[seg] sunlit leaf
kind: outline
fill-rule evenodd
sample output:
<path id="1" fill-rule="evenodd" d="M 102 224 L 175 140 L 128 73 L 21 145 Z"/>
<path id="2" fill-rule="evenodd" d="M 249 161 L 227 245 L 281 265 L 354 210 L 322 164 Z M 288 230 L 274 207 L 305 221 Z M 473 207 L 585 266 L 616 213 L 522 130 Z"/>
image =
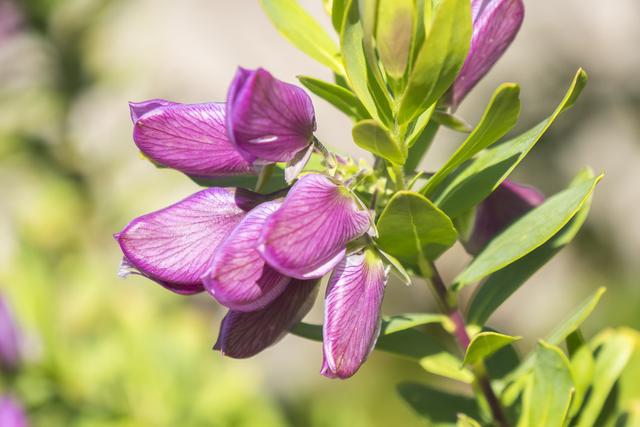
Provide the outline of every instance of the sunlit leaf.
<path id="1" fill-rule="evenodd" d="M 404 164 L 407 155 L 406 148 L 401 145 L 384 127 L 374 120 L 364 120 L 357 123 L 352 130 L 353 141 L 360 147 L 378 156 L 395 164 L 400 165 Z"/>
<path id="2" fill-rule="evenodd" d="M 503 84 L 495 92 L 479 123 L 463 143 L 427 183 L 420 193 L 429 196 L 436 187 L 456 168 L 466 161 L 470 159 L 482 150 L 490 146 L 507 133 L 516 123 L 520 111 L 519 86 L 512 84 Z"/>
<path id="3" fill-rule="evenodd" d="M 398 113 L 398 119 L 400 123 L 405 123 L 417 116 L 437 101 L 451 85 L 464 62 L 469 48 L 471 36 L 471 19 L 470 2 L 466 0 L 441 0 L 434 12 L 433 22 L 424 42 L 421 47 L 416 59 L 403 95 Z"/>
<path id="4" fill-rule="evenodd" d="M 415 0 L 378 0 L 378 10 L 376 34 L 376 42 L 382 63 L 387 74 L 396 79 L 402 78 L 407 67 L 412 41 L 415 10 Z"/>
<path id="5" fill-rule="evenodd" d="M 400 191 L 393 196 L 381 214 L 377 224 L 379 236 L 378 243 L 384 250 L 408 265 L 415 266 L 423 259 L 433 260 L 454 244 L 457 236 L 456 231 L 450 219 L 445 215 L 427 199 L 419 194 L 408 191 Z"/>
<path id="6" fill-rule="evenodd" d="M 362 120 L 371 117 L 366 109 L 354 94 L 350 91 L 338 85 L 310 77 L 303 76 L 299 76 L 298 79 L 306 88 L 316 95 L 322 98 L 344 113 L 355 121 Z"/>
<path id="7" fill-rule="evenodd" d="M 599 176 L 578 185 L 572 186 L 548 199 L 543 203 L 525 215 L 492 240 L 462 273 L 456 277 L 454 286 L 458 290 L 487 276 L 505 267 L 536 249 L 553 237 L 559 230 L 567 224 L 589 198 L 599 180 L 603 176 Z"/>
<path id="8" fill-rule="evenodd" d="M 502 348 L 520 339 L 522 337 L 515 337 L 493 332 L 480 332 L 473 337 L 467 349 L 463 362 L 466 365 L 472 365 L 482 361 L 495 353 Z"/>
<path id="9" fill-rule="evenodd" d="M 488 149 L 469 162 L 462 165 L 453 172 L 448 180 L 434 195 L 433 199 L 440 208 L 453 218 L 475 206 L 495 190 L 501 183 L 525 157 L 560 114 L 574 104 L 587 82 L 587 75 L 581 68 L 575 76 L 571 86 L 553 114 L 536 126 L 518 137 Z"/>
<path id="10" fill-rule="evenodd" d="M 490 275 L 481 285 L 473 296 L 468 309 L 468 321 L 473 324 L 484 325 L 494 311 L 525 283 L 528 279 L 574 238 L 584 223 L 589 213 L 590 203 L 590 198 L 569 223 L 565 226 L 546 243 L 529 254 L 506 267 Z M 572 180 L 572 186 L 593 178 L 593 172 L 586 168 Z"/>
<path id="11" fill-rule="evenodd" d="M 303 9 L 297 0 L 260 0 L 262 7 L 267 15 L 281 34 L 302 51 L 339 74 L 344 73 L 340 58 L 339 50 L 334 42 L 316 20 Z"/>
<path id="12" fill-rule="evenodd" d="M 562 427 L 567 417 L 574 387 L 574 383 L 569 363 L 566 357 L 559 348 L 544 342 L 540 342 L 536 351 L 536 361 L 531 382 L 525 396 L 525 409 L 522 415 L 523 421 L 518 425 L 522 427 L 536 427 L 540 426 L 551 427 Z"/>

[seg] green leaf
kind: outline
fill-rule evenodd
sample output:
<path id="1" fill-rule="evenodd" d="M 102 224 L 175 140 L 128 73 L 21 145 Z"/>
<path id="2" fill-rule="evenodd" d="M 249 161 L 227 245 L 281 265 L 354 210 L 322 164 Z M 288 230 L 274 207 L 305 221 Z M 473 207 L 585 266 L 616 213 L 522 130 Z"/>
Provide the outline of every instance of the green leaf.
<path id="1" fill-rule="evenodd" d="M 469 48 L 472 30 L 471 21 L 470 2 L 466 0 L 442 0 L 435 11 L 431 28 L 419 52 L 410 75 L 407 86 L 402 97 L 398 114 L 398 121 L 402 124 L 411 120 L 437 101 L 451 85 L 464 62 Z"/>
<path id="2" fill-rule="evenodd" d="M 592 381 L 595 365 L 595 361 L 591 350 L 582 337 L 578 328 L 567 337 L 566 342 L 570 357 L 570 361 L 575 381 L 575 389 L 574 398 L 571 404 L 570 416 L 574 416 L 578 413 L 585 398 L 590 385 Z"/>
<path id="3" fill-rule="evenodd" d="M 458 414 L 458 418 L 457 422 L 456 427 L 482 427 L 480 423 L 472 418 L 466 415 L 462 414 Z"/>
<path id="4" fill-rule="evenodd" d="M 338 74 L 344 74 L 339 51 L 335 43 L 315 19 L 302 8 L 297 0 L 260 0 L 261 5 L 265 12 L 279 32 L 295 46 L 308 55 L 331 69 Z"/>
<path id="5" fill-rule="evenodd" d="M 439 184 L 456 168 L 466 161 L 470 159 L 482 150 L 490 146 L 507 133 L 516 123 L 520 111 L 519 86 L 514 84 L 503 84 L 495 92 L 478 125 L 450 158 L 427 183 L 420 192 L 428 197 Z"/>
<path id="6" fill-rule="evenodd" d="M 633 352 L 635 345 L 635 339 L 633 335 L 622 329 L 620 330 L 611 330 L 607 331 L 600 337 L 596 337 L 595 341 L 601 341 L 602 343 L 597 353 L 592 384 L 592 389 L 583 409 L 581 410 L 577 425 L 577 427 L 589 427 L 594 426 L 605 405 L 606 400 L 628 362 Z"/>
<path id="7" fill-rule="evenodd" d="M 548 199 L 542 204 L 525 215 L 492 240 L 464 271 L 455 280 L 454 289 L 458 290 L 487 276 L 505 267 L 523 257 L 546 242 L 572 219 L 590 196 L 602 175 L 578 185 L 572 186 Z"/>
<path id="8" fill-rule="evenodd" d="M 428 425 L 455 425 L 459 413 L 469 414 L 479 419 L 479 408 L 474 400 L 464 396 L 451 394 L 443 391 L 437 390 L 429 386 L 412 382 L 404 382 L 399 384 L 397 388 L 400 395 L 419 416 L 427 419 L 431 423 Z"/>
<path id="9" fill-rule="evenodd" d="M 387 74 L 393 78 L 398 79 L 402 78 L 407 67 L 412 41 L 415 10 L 415 0 L 378 0 L 378 11 L 376 35 L 376 41 L 381 61 Z"/>
<path id="10" fill-rule="evenodd" d="M 452 175 L 446 184 L 434 194 L 433 200 L 446 213 L 453 218 L 475 206 L 489 195 L 513 170 L 525 157 L 560 114 L 574 104 L 585 85 L 587 80 L 587 74 L 581 68 L 575 76 L 570 88 L 562 101 L 551 116 L 533 128 L 521 135 L 511 140 L 491 148 L 480 154 L 474 159 L 460 166 Z"/>
<path id="11" fill-rule="evenodd" d="M 424 259 L 432 260 L 436 258 L 455 243 L 457 236 L 456 231 L 450 219 L 426 198 L 417 193 L 408 191 L 400 191 L 394 195 L 380 215 L 377 225 L 379 235 L 378 242 L 383 249 L 407 265 L 416 266 Z"/>
<path id="12" fill-rule="evenodd" d="M 521 426 L 536 427 L 540 426 L 551 427 L 562 427 L 567 416 L 574 388 L 574 383 L 569 363 L 566 357 L 559 348 L 544 342 L 540 342 L 536 351 L 536 363 L 534 368 L 532 380 L 525 395 L 526 405 L 522 416 L 525 421 Z"/>
<path id="13" fill-rule="evenodd" d="M 529 254 L 506 267 L 490 275 L 474 294 L 469 305 L 468 314 L 468 320 L 471 324 L 484 325 L 495 310 L 515 292 L 537 271 L 565 246 L 572 241 L 584 223 L 588 215 L 590 207 L 590 199 L 573 218 L 573 219 L 546 243 Z M 586 170 L 570 185 L 577 185 L 582 179 L 587 180 L 593 178 L 593 174 L 590 170 Z"/>
<path id="14" fill-rule="evenodd" d="M 435 106 L 432 106 L 419 116 L 415 121 L 410 133 L 406 137 L 406 145 L 410 148 L 417 142 L 429 124 L 433 114 L 435 110 Z"/>
<path id="15" fill-rule="evenodd" d="M 345 17 L 341 31 L 341 49 L 346 73 L 350 86 L 359 99 L 373 118 L 383 122 L 382 118 L 378 111 L 376 101 L 369 90 L 369 72 L 363 44 L 363 38 L 364 36 L 358 9 L 358 0 L 348 0 Z"/>
<path id="16" fill-rule="evenodd" d="M 332 5 L 332 9 L 331 14 L 332 24 L 335 30 L 339 33 L 341 32 L 342 26 L 346 12 L 347 0 L 333 0 Z"/>
<path id="17" fill-rule="evenodd" d="M 378 156 L 395 164 L 400 165 L 404 164 L 407 154 L 406 150 L 384 127 L 374 120 L 369 119 L 358 122 L 352 129 L 352 134 L 354 142 L 360 147 Z"/>
<path id="18" fill-rule="evenodd" d="M 316 95 L 322 98 L 344 113 L 355 121 L 362 120 L 371 117 L 366 109 L 354 94 L 350 91 L 338 85 L 310 77 L 304 76 L 299 76 L 298 78 L 302 85 Z"/>
<path id="19" fill-rule="evenodd" d="M 455 131 L 463 133 L 469 133 L 473 130 L 472 126 L 462 119 L 446 111 L 436 110 L 433 115 L 433 120 L 439 124 L 448 128 Z"/>
<path id="20" fill-rule="evenodd" d="M 480 332 L 473 337 L 467 349 L 463 362 L 464 365 L 472 365 L 482 361 L 495 353 L 502 348 L 522 338 L 520 337 L 515 337 L 493 332 Z"/>

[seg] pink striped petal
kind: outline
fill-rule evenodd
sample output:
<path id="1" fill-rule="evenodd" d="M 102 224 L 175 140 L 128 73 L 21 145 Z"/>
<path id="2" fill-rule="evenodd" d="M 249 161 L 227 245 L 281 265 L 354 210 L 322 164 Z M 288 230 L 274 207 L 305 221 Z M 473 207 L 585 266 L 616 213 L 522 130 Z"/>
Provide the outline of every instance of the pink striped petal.
<path id="1" fill-rule="evenodd" d="M 374 346 L 380 331 L 380 313 L 387 277 L 383 262 L 374 250 L 368 249 L 362 252 L 347 256 L 338 266 L 330 278 L 325 300 L 325 321 L 323 329 L 323 339 L 324 359 L 321 373 L 327 377 L 344 379 L 353 376 L 367 358 Z"/>
<path id="2" fill-rule="evenodd" d="M 225 106 L 221 103 L 191 104 L 178 104 L 163 100 L 154 100 L 141 103 L 130 103 L 131 115 L 134 122 L 134 140 L 139 149 L 148 157 L 159 164 L 179 170 L 186 174 L 198 177 L 213 177 L 254 174 L 254 169 L 238 152 L 226 137 L 225 118 Z"/>
<path id="3" fill-rule="evenodd" d="M 245 217 L 218 248 L 213 259 L 210 271 L 202 278 L 205 287 L 216 299 L 219 303 L 235 311 L 253 311 L 263 308 L 280 295 L 284 290 L 290 279 L 268 266 L 257 251 L 257 243 L 266 219 L 280 207 L 281 202 L 273 201 L 261 204 L 248 213 Z"/>
<path id="4" fill-rule="evenodd" d="M 365 234 L 370 227 L 369 213 L 360 206 L 348 189 L 325 175 L 309 174 L 300 178 L 290 191 L 280 209 L 267 220 L 260 241 L 259 250 L 269 265 L 285 275 L 301 279 L 308 279 L 321 277 L 329 271 L 343 258 L 347 243 Z"/>
<path id="5" fill-rule="evenodd" d="M 465 62 L 452 87 L 452 108 L 456 108 L 473 88 L 488 72 L 503 54 L 516 37 L 524 18 L 524 5 L 522 0 L 472 0 L 473 31 L 470 49 Z"/>
<path id="6" fill-rule="evenodd" d="M 191 293 L 202 291 L 201 276 L 209 269 L 215 250 L 220 243 L 242 219 L 246 213 L 260 201 L 259 196 L 246 190 L 222 188 L 210 188 L 199 192 L 175 204 L 163 209 L 140 217 L 134 220 L 115 236 L 128 263 L 142 274 L 179 293 Z"/>
<path id="7" fill-rule="evenodd" d="M 250 70 L 239 68 L 229 88 L 227 99 L 227 130 L 230 138 L 249 162 L 287 162 L 311 143 L 316 124 L 314 109 L 310 98 L 301 88 L 276 79 L 264 69 Z"/>
<path id="8" fill-rule="evenodd" d="M 296 324 L 306 315 L 313 305 L 318 289 L 318 280 L 309 281 L 291 280 L 284 292 L 269 305 L 259 311 L 247 312 L 229 311 L 222 322 L 219 337 L 213 349 L 220 350 L 222 354 L 234 358 L 247 358 L 255 355 L 278 341 Z"/>

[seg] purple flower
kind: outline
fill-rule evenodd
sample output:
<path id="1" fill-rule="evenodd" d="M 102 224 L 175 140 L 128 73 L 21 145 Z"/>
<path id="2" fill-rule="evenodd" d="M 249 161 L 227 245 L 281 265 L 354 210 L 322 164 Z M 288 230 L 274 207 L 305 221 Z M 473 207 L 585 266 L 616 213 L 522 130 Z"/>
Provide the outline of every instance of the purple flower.
<path id="1" fill-rule="evenodd" d="M 345 257 L 331 275 L 328 286 L 325 301 L 325 321 L 323 329 L 323 340 L 324 358 L 321 373 L 327 377 L 344 379 L 352 376 L 364 362 L 374 347 L 380 331 L 380 313 L 387 277 L 383 262 L 372 248 Z"/>
<path id="2" fill-rule="evenodd" d="M 371 226 L 371 220 L 368 212 L 364 207 L 359 205 L 355 198 L 348 189 L 331 178 L 318 174 L 309 174 L 300 178 L 290 191 L 280 209 L 266 221 L 259 243 L 259 250 L 266 262 L 281 273 L 299 279 L 309 279 L 322 277 L 345 257 L 347 243 L 365 234 Z"/>
<path id="3" fill-rule="evenodd" d="M 474 255 L 480 252 L 493 237 L 500 233 L 510 225 L 532 209 L 544 202 L 544 197 L 537 189 L 506 180 L 500 186 L 477 207 L 475 220 L 472 233 L 465 245 L 467 252 Z"/>
<path id="4" fill-rule="evenodd" d="M 314 110 L 310 97 L 300 88 L 276 79 L 264 69 L 250 70 L 239 68 L 230 86 L 227 97 L 227 133 L 230 139 L 250 163 L 289 162 L 312 143 L 314 131 L 316 127 Z"/>
<path id="5" fill-rule="evenodd" d="M 317 294 L 318 280 L 309 281 L 291 280 L 284 292 L 264 308 L 251 312 L 229 311 L 222 322 L 219 336 L 214 348 L 227 356 L 234 358 L 247 358 L 255 355 L 279 340 L 297 323 L 306 315 L 311 308 Z"/>
<path id="6" fill-rule="evenodd" d="M 27 427 L 29 424 L 23 408 L 17 400 L 10 396 L 6 395 L 4 396 L 0 396 L 0 426 L 5 427 Z"/>
<path id="7" fill-rule="evenodd" d="M 4 296 L 0 295 L 0 370 L 13 371 L 20 365 L 21 359 L 21 335 L 8 302 Z"/>
<path id="8" fill-rule="evenodd" d="M 503 54 L 518 33 L 524 17 L 524 5 L 522 0 L 472 0 L 471 4 L 473 24 L 473 31 L 470 49 L 465 62 L 450 91 L 452 109 L 457 107 L 464 98 L 492 67 Z"/>
<path id="9" fill-rule="evenodd" d="M 1 46 L 19 32 L 22 27 L 24 22 L 24 18 L 21 10 L 19 9 L 14 0 L 0 0 L 0 46 Z"/>
<path id="10" fill-rule="evenodd" d="M 181 104 L 159 99 L 130 104 L 131 117 L 134 124 L 134 140 L 139 149 L 148 157 L 158 164 L 176 169 L 188 175 L 199 177 L 215 177 L 254 174 L 255 170 L 239 153 L 227 137 L 225 125 L 225 105 L 221 103 L 189 104 Z"/>
<path id="11" fill-rule="evenodd" d="M 263 200 L 261 196 L 246 190 L 222 188 L 210 188 L 201 191 L 175 204 L 163 209 L 137 218 L 130 223 L 119 233 L 114 236 L 119 243 L 125 259 L 123 266 L 129 269 L 124 273 L 135 272 L 146 276 L 172 291 L 182 294 L 190 294 L 204 291 L 201 277 L 209 270 L 216 248 L 253 207 Z"/>

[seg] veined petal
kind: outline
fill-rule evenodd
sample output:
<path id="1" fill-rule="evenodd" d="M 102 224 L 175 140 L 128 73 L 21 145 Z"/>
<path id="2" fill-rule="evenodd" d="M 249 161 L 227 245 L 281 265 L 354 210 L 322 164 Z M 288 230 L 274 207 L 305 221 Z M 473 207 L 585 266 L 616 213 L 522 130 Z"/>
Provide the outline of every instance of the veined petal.
<path id="1" fill-rule="evenodd" d="M 0 370 L 11 371 L 15 370 L 19 366 L 21 359 L 21 334 L 16 323 L 13 313 L 6 298 L 0 295 Z"/>
<path id="2" fill-rule="evenodd" d="M 325 300 L 325 321 L 323 329 L 323 339 L 324 359 L 321 373 L 326 376 L 344 379 L 352 376 L 364 362 L 373 348 L 380 331 L 380 313 L 387 277 L 384 264 L 374 250 L 368 249 L 362 252 L 347 256 L 338 266 L 330 277 Z"/>
<path id="3" fill-rule="evenodd" d="M 474 255 L 478 253 L 497 235 L 518 219 L 544 201 L 544 196 L 535 188 L 519 184 L 506 179 L 500 186 L 477 207 L 473 230 L 469 240 L 463 243 L 467 252 Z"/>
<path id="4" fill-rule="evenodd" d="M 0 397 L 0 426 L 5 427 L 28 427 L 29 424 L 23 407 L 13 396 L 5 395 Z"/>
<path id="5" fill-rule="evenodd" d="M 148 157 L 159 164 L 179 170 L 187 174 L 199 177 L 216 177 L 221 176 L 254 174 L 255 170 L 238 152 L 226 136 L 225 119 L 225 105 L 221 103 L 189 104 L 178 104 L 163 100 L 152 100 L 146 102 L 130 104 L 132 118 L 134 122 L 134 140 L 139 149 Z"/>
<path id="6" fill-rule="evenodd" d="M 232 141 L 248 161 L 287 162 L 311 143 L 316 124 L 314 109 L 310 98 L 301 88 L 276 79 L 264 69 L 250 70 L 239 68 L 229 88 L 227 99 L 227 133 Z"/>
<path id="7" fill-rule="evenodd" d="M 192 293 L 204 290 L 201 283 L 201 277 L 209 269 L 215 250 L 220 243 L 242 219 L 246 213 L 262 200 L 260 196 L 246 190 L 225 188 L 211 188 L 201 191 L 175 204 L 163 209 L 140 217 L 134 220 L 115 236 L 127 261 L 142 274 L 179 293 Z"/>
<path id="8" fill-rule="evenodd" d="M 284 290 L 290 279 L 267 265 L 257 250 L 257 244 L 265 222 L 282 204 L 278 201 L 272 201 L 261 204 L 248 213 L 223 242 L 218 246 L 211 265 L 211 270 L 202 278 L 205 287 L 219 303 L 233 310 L 240 311 L 253 311 L 263 308 L 280 295 Z"/>
<path id="9" fill-rule="evenodd" d="M 344 256 L 347 243 L 365 234 L 371 225 L 369 213 L 359 205 L 349 190 L 326 176 L 317 174 L 310 174 L 304 176 L 293 186 L 279 210 L 268 219 L 260 238 L 259 250 L 268 264 L 283 274 L 300 279 L 318 278 L 330 271 Z"/>
<path id="10" fill-rule="evenodd" d="M 512 42 L 517 34 L 524 19 L 524 5 L 522 0 L 476 0 L 472 2 L 473 31 L 470 49 L 465 62 L 452 88 L 452 105 L 455 109 L 464 98 L 491 68 L 497 61 Z"/>
<path id="11" fill-rule="evenodd" d="M 255 355 L 278 341 L 296 324 L 306 315 L 311 308 L 316 297 L 318 286 L 318 280 L 306 281 L 294 280 L 292 279 L 283 293 L 270 304 L 261 310 L 250 312 L 229 311 L 222 322 L 219 337 L 213 349 L 220 350 L 222 354 L 234 358 L 247 358 Z"/>

